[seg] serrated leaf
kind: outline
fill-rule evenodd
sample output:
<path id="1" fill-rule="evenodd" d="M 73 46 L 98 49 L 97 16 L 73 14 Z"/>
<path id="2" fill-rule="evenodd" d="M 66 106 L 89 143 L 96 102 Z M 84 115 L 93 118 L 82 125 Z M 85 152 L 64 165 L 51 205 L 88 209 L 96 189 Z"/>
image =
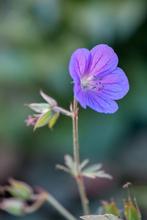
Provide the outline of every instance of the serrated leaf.
<path id="1" fill-rule="evenodd" d="M 96 173 L 96 177 L 103 178 L 112 179 L 112 176 L 104 171 L 100 170 L 102 171 L 99 171 Z"/>
<path id="2" fill-rule="evenodd" d="M 80 169 L 82 170 L 89 162 L 88 158 L 87 160 L 86 158 L 80 165 Z"/>
<path id="3" fill-rule="evenodd" d="M 36 129 L 44 126 L 48 124 L 51 117 L 52 117 L 52 113 L 53 112 L 49 111 L 45 113 L 37 120 L 37 121 L 34 127 L 34 130 L 36 130 Z"/>
<path id="4" fill-rule="evenodd" d="M 93 179 L 98 177 L 99 178 L 103 178 L 112 179 L 112 176 L 103 172 L 104 173 L 100 172 L 94 173 L 88 173 L 84 172 L 82 173 L 83 175 L 84 176 L 88 178 L 92 178 Z"/>
<path id="5" fill-rule="evenodd" d="M 32 103 L 28 105 L 32 110 L 38 113 L 44 113 L 48 111 L 49 109 L 49 104 L 47 103 Z"/>
<path id="6" fill-rule="evenodd" d="M 121 220 L 121 219 L 114 215 L 110 214 L 106 214 L 104 215 L 89 215 L 80 217 L 81 219 L 86 220 Z"/>
<path id="7" fill-rule="evenodd" d="M 65 158 L 65 165 L 69 168 L 69 172 L 72 174 L 70 175 L 77 176 L 76 164 L 72 157 L 70 155 L 66 155 Z"/>
<path id="8" fill-rule="evenodd" d="M 93 164 L 95 165 L 91 165 L 83 170 L 85 171 L 83 172 L 95 172 L 101 169 L 102 168 L 102 164 Z"/>
<path id="9" fill-rule="evenodd" d="M 89 178 L 94 178 L 98 177 L 101 178 L 105 178 L 112 179 L 112 176 L 106 173 L 105 171 L 101 170 L 102 165 L 100 164 L 96 164 L 92 165 L 84 169 L 83 168 L 82 175 Z"/>
<path id="10" fill-rule="evenodd" d="M 66 167 L 62 165 L 58 164 L 56 166 L 57 169 L 64 171 L 68 173 L 70 173 L 70 170 Z"/>
<path id="11" fill-rule="evenodd" d="M 49 128 L 53 128 L 57 121 L 59 117 L 59 113 L 54 113 L 54 114 L 50 119 L 48 124 Z"/>
<path id="12" fill-rule="evenodd" d="M 65 158 L 65 163 L 68 168 L 70 168 L 70 170 L 72 170 L 74 165 L 74 163 L 73 159 L 70 155 L 66 155 Z"/>

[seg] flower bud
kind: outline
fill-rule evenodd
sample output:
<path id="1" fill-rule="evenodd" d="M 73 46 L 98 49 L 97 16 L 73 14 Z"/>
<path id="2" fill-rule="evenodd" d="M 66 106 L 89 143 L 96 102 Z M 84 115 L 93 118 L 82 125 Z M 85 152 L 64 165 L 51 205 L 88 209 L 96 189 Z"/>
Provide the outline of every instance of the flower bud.
<path id="1" fill-rule="evenodd" d="M 17 216 L 21 216 L 24 215 L 24 209 L 25 205 L 23 201 L 22 200 L 12 199 L 5 199 L 1 202 L 0 206 L 0 210 L 1 209 L 9 213 L 10 214 Z"/>
<path id="2" fill-rule="evenodd" d="M 57 121 L 59 117 L 59 113 L 58 112 L 54 112 L 51 117 L 48 124 L 49 128 L 53 128 Z"/>
<path id="3" fill-rule="evenodd" d="M 52 111 L 50 110 L 45 113 L 41 114 L 34 126 L 34 130 L 36 130 L 36 129 L 44 126 L 48 124 L 50 119 L 52 115 Z"/>
<path id="4" fill-rule="evenodd" d="M 10 184 L 11 185 L 7 187 L 7 191 L 14 197 L 19 199 L 26 200 L 30 199 L 33 193 L 33 191 L 31 187 L 25 183 L 23 182 L 12 179 L 9 182 Z"/>
<path id="5" fill-rule="evenodd" d="M 124 202 L 124 212 L 126 220 L 141 220 L 141 215 L 139 210 L 136 204 L 130 199 L 128 199 L 128 200 Z"/>
<path id="6" fill-rule="evenodd" d="M 117 206 L 115 202 L 113 201 L 111 202 L 103 202 L 103 208 L 105 213 L 112 214 L 119 217 L 120 215 L 120 211 Z"/>
<path id="7" fill-rule="evenodd" d="M 36 123 L 38 119 L 38 117 L 33 115 L 34 116 L 29 115 L 25 121 L 26 125 L 29 126 L 34 126 Z"/>

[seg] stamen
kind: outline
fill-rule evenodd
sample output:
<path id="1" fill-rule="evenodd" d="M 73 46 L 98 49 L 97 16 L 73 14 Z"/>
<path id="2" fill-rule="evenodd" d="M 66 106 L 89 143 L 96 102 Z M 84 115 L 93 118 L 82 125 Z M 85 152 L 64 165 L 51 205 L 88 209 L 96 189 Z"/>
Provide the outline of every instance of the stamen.
<path id="1" fill-rule="evenodd" d="M 87 77 L 83 77 L 81 80 L 81 86 L 83 90 L 87 90 L 100 91 L 103 87 L 103 83 L 102 85 L 101 79 L 100 81 L 97 77 L 93 76 L 89 76 L 91 77 L 85 76 Z"/>

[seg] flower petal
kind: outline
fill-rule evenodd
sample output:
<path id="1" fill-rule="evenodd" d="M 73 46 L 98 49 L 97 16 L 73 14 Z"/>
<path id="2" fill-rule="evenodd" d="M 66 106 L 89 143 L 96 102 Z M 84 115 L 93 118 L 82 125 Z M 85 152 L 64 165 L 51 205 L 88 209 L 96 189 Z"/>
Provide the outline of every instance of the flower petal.
<path id="1" fill-rule="evenodd" d="M 80 49 L 78 49 L 72 54 L 69 65 L 69 72 L 71 76 L 74 80 L 79 81 L 80 77 L 85 73 L 88 71 L 90 60 L 90 51 L 88 49 L 82 48 Z"/>
<path id="2" fill-rule="evenodd" d="M 95 47 L 90 51 L 91 55 L 92 62 L 90 68 L 90 73 L 91 73 L 95 75 L 105 72 L 107 72 L 107 71 L 111 72 L 117 67 L 118 63 L 118 58 L 116 54 L 112 48 L 105 44 L 100 44 Z"/>
<path id="3" fill-rule="evenodd" d="M 124 72 L 121 68 L 118 68 L 110 74 L 105 76 L 102 80 L 102 83 L 104 87 L 102 91 L 103 94 L 105 94 L 105 96 L 111 99 L 117 100 L 122 98 L 128 93 L 129 89 L 129 83 L 127 78 Z"/>
<path id="4" fill-rule="evenodd" d="M 116 102 L 108 98 L 104 97 L 101 95 L 95 92 L 90 91 L 86 93 L 86 105 L 93 109 L 94 110 L 101 113 L 113 113 L 117 111 L 118 110 L 118 106 Z"/>
<path id="5" fill-rule="evenodd" d="M 83 108 L 86 108 L 86 103 L 85 92 L 83 92 L 80 86 L 81 85 L 76 83 L 74 86 L 74 95 L 76 99 L 80 104 Z"/>

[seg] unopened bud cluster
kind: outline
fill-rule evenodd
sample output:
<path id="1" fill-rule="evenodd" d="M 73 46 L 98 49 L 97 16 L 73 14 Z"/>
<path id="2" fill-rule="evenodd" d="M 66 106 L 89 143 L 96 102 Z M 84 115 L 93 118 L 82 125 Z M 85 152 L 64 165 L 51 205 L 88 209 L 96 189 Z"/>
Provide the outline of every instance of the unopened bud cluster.
<path id="1" fill-rule="evenodd" d="M 129 220 L 139 220 L 143 219 L 141 217 L 140 211 L 137 204 L 135 200 L 134 200 L 129 197 L 129 198 L 124 201 L 123 205 L 123 209 L 121 210 L 119 209 L 117 205 L 114 201 L 108 202 L 103 202 L 102 209 L 103 207 L 103 212 L 108 214 L 112 214 L 122 219 Z"/>
<path id="2" fill-rule="evenodd" d="M 23 182 L 12 179 L 10 179 L 9 184 L 5 186 L 2 186 L 0 192 L 2 199 L 0 203 L 0 209 L 9 213 L 10 214 L 17 216 L 23 216 L 23 215 L 31 213 L 37 210 L 46 200 L 46 192 L 42 191 L 35 193 L 34 194 L 34 190 L 27 184 Z M 8 194 L 10 196 L 5 196 Z"/>
<path id="3" fill-rule="evenodd" d="M 27 126 L 34 126 L 34 130 L 36 130 L 38 128 L 48 125 L 49 128 L 53 128 L 57 121 L 59 117 L 60 113 L 70 117 L 72 117 L 72 112 L 69 111 L 62 108 L 58 106 L 57 102 L 51 97 L 47 95 L 43 92 L 41 90 L 40 94 L 42 97 L 46 102 L 47 103 L 34 103 L 28 104 L 28 107 L 34 111 L 34 113 L 33 115 L 29 115 L 27 119 L 25 121 Z"/>

